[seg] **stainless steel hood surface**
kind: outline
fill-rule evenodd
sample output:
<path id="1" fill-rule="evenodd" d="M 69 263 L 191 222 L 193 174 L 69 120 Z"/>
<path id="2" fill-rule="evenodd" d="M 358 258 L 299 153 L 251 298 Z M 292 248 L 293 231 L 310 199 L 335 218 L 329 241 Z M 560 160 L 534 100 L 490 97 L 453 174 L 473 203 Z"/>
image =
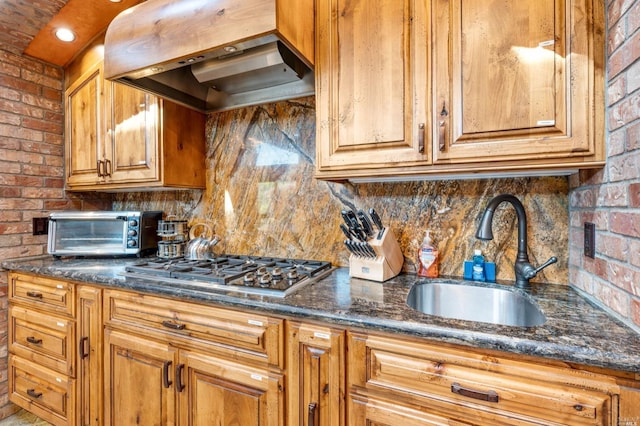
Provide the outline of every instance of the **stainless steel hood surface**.
<path id="1" fill-rule="evenodd" d="M 228 0 L 155 0 L 137 5 L 116 17 L 109 27 L 105 37 L 105 77 L 155 94 L 203 112 L 219 111 L 314 94 L 314 78 L 311 61 L 278 29 L 276 12 L 290 0 L 246 0 L 241 2 Z"/>

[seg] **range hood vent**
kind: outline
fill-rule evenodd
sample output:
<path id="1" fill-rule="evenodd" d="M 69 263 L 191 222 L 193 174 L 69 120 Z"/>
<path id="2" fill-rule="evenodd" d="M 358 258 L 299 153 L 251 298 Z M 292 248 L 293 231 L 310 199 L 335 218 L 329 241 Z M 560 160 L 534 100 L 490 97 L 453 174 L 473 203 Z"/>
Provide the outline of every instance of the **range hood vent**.
<path id="1" fill-rule="evenodd" d="M 222 0 L 213 2 L 209 0 L 154 0 L 137 5 L 120 14 L 112 21 L 105 35 L 105 50 L 104 67 L 105 77 L 149 92 L 203 112 L 222 111 L 250 105 L 295 98 L 314 94 L 313 54 L 313 0 Z"/>

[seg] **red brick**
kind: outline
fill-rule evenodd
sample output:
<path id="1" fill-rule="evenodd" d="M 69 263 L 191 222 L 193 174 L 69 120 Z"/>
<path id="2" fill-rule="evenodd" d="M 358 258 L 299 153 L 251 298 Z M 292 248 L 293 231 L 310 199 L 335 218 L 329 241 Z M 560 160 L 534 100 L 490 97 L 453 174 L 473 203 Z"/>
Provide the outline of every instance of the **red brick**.
<path id="1" fill-rule="evenodd" d="M 640 273 L 636 270 L 627 267 L 622 264 L 611 262 L 607 263 L 607 270 L 608 276 L 603 277 L 616 286 L 628 292 L 637 296 L 640 296 Z"/>
<path id="2" fill-rule="evenodd" d="M 610 130 L 614 130 L 632 122 L 640 117 L 640 95 L 636 92 L 610 108 L 608 120 L 608 125 Z"/>
<path id="3" fill-rule="evenodd" d="M 625 21 L 620 21 L 615 24 L 609 28 L 607 38 L 607 52 L 610 54 L 616 50 L 625 40 L 626 36 L 625 27 Z"/>
<path id="4" fill-rule="evenodd" d="M 631 310 L 631 318 L 634 323 L 639 326 L 640 326 L 640 299 L 636 298 L 632 299 L 630 308 Z"/>
<path id="5" fill-rule="evenodd" d="M 22 197 L 27 199 L 31 198 L 48 199 L 59 199 L 64 197 L 64 192 L 62 188 L 24 188 L 22 191 Z"/>
<path id="6" fill-rule="evenodd" d="M 594 282 L 594 295 L 600 300 L 613 310 L 625 317 L 627 317 L 629 310 L 630 298 L 628 294 L 622 290 L 616 287 L 611 287 L 600 280 L 595 279 Z"/>
<path id="7" fill-rule="evenodd" d="M 73 209 L 78 210 L 82 209 L 82 205 L 81 201 L 61 200 L 45 200 L 44 203 L 43 210 L 51 211 L 62 210 L 71 210 Z"/>
<path id="8" fill-rule="evenodd" d="M 38 130 L 50 133 L 63 134 L 63 123 L 44 120 L 40 120 L 31 118 L 24 118 L 22 121 L 22 126 L 29 129 Z"/>
<path id="9" fill-rule="evenodd" d="M 0 99 L 0 110 L 6 111 L 15 114 L 23 116 L 28 116 L 40 118 L 44 117 L 44 111 L 41 109 L 34 108 L 19 101 L 4 100 Z"/>
<path id="10" fill-rule="evenodd" d="M 607 159 L 608 172 L 610 181 L 615 182 L 631 180 L 640 178 L 640 150 L 638 151 L 634 151 L 628 154 L 611 157 Z"/>
<path id="11" fill-rule="evenodd" d="M 627 132 L 626 141 L 626 145 L 625 147 L 627 151 L 631 151 L 640 148 L 640 122 L 626 127 L 626 134 Z"/>
<path id="12" fill-rule="evenodd" d="M 49 99 L 40 96 L 28 95 L 23 95 L 22 100 L 26 104 L 52 111 L 59 112 L 61 113 L 63 110 L 62 102 L 53 101 Z"/>
<path id="13" fill-rule="evenodd" d="M 55 78 L 49 77 L 37 72 L 33 72 L 30 70 L 22 68 L 21 77 L 26 81 L 34 82 L 40 86 L 47 87 L 58 90 L 62 90 L 62 82 L 59 78 Z"/>
<path id="14" fill-rule="evenodd" d="M 57 177 L 64 176 L 64 173 L 62 167 L 58 167 L 44 166 L 28 164 L 23 164 L 23 170 L 22 168 L 23 173 L 27 175 L 43 176 L 52 177 L 50 176 Z"/>
<path id="15" fill-rule="evenodd" d="M 25 163 L 43 164 L 44 162 L 43 155 L 38 153 L 31 153 L 23 151 L 7 151 L 4 157 L 6 161 L 11 162 L 19 163 L 18 165 Z"/>
<path id="16" fill-rule="evenodd" d="M 38 85 L 32 82 L 28 82 L 16 77 L 13 77 L 5 75 L 0 75 L 0 86 L 7 87 L 17 90 L 22 93 L 39 94 L 40 89 Z"/>
<path id="17" fill-rule="evenodd" d="M 607 156 L 609 157 L 620 154 L 624 153 L 625 149 L 627 133 L 625 128 L 622 128 L 610 133 L 607 145 Z"/>
<path id="18" fill-rule="evenodd" d="M 0 174 L 0 185 L 15 186 L 23 187 L 24 186 L 42 186 L 44 180 L 40 177 L 30 176 L 15 175 L 9 174 Z"/>
<path id="19" fill-rule="evenodd" d="M 632 38 L 628 39 L 614 52 L 610 56 L 608 62 L 608 73 L 610 78 L 616 76 L 636 61 L 640 56 L 640 32 L 633 34 Z"/>
<path id="20" fill-rule="evenodd" d="M 628 193 L 626 184 L 609 184 L 603 185 L 599 188 L 598 206 L 626 206 L 628 203 L 627 197 L 627 193 Z"/>
<path id="21" fill-rule="evenodd" d="M 586 271 L 599 277 L 603 279 L 607 279 L 608 277 L 607 263 L 603 258 L 599 258 L 592 259 L 583 255 L 583 267 Z"/>
<path id="22" fill-rule="evenodd" d="M 13 199 L 0 199 L 0 211 L 9 210 L 43 210 L 43 205 L 42 200 Z"/>
<path id="23" fill-rule="evenodd" d="M 622 261 L 626 261 L 629 243 L 628 245 L 627 238 L 617 235 L 602 233 L 598 233 L 596 236 L 596 252 L 598 255 L 602 255 Z"/>
<path id="24" fill-rule="evenodd" d="M 588 188 L 582 188 L 572 191 L 570 198 L 570 206 L 574 208 L 591 207 L 595 207 L 596 196 L 594 194 L 593 189 L 586 187 Z"/>
<path id="25" fill-rule="evenodd" d="M 45 187 L 50 188 L 63 188 L 64 186 L 64 179 L 62 178 L 45 178 L 44 185 Z"/>
<path id="26" fill-rule="evenodd" d="M 631 34 L 637 31 L 636 30 L 640 29 L 640 3 L 636 2 L 636 3 L 628 13 L 627 22 L 627 33 Z"/>
<path id="27" fill-rule="evenodd" d="M 21 123 L 21 117 L 18 115 L 6 112 L 4 112 L 0 111 L 0 123 L 13 125 L 18 127 Z"/>
<path id="28" fill-rule="evenodd" d="M 0 161 L 0 167 L 3 171 L 3 173 L 16 175 L 20 173 L 21 171 L 21 165 L 18 163 L 10 161 Z M 12 151 L 7 151 L 10 152 Z"/>
<path id="29" fill-rule="evenodd" d="M 640 213 L 614 212 L 610 214 L 610 231 L 623 235 L 636 238 L 640 237 Z"/>
<path id="30" fill-rule="evenodd" d="M 63 156 L 63 150 L 62 146 L 57 145 L 53 145 L 49 143 L 31 142 L 23 142 L 21 145 L 21 149 L 27 152 L 44 154 L 49 155 Z"/>
<path id="31" fill-rule="evenodd" d="M 631 183 L 629 186 L 629 201 L 630 199 L 629 207 L 636 207 L 634 208 L 640 207 L 640 183 Z"/>

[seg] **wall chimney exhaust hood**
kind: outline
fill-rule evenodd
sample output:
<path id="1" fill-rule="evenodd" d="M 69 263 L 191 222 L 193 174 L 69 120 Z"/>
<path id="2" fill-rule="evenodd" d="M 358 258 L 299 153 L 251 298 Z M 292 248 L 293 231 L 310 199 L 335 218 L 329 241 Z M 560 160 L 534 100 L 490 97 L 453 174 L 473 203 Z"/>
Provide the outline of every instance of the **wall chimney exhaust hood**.
<path id="1" fill-rule="evenodd" d="M 314 17 L 313 0 L 155 0 L 141 3 L 121 13 L 110 24 L 105 35 L 104 64 L 105 78 L 138 88 L 203 112 L 220 111 L 314 94 Z"/>

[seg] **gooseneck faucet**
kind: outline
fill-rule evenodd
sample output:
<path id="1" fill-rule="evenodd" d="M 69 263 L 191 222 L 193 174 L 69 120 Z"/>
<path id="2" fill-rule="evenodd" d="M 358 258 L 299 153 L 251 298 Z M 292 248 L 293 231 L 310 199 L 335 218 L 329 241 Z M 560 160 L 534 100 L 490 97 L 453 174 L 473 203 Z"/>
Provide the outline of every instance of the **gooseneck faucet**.
<path id="1" fill-rule="evenodd" d="M 502 194 L 493 198 L 488 204 L 485 210 L 475 237 L 484 240 L 493 240 L 492 226 L 493 216 L 496 208 L 503 202 L 509 202 L 515 208 L 518 222 L 518 246 L 517 255 L 514 267 L 515 271 L 515 282 L 517 287 L 525 287 L 529 286 L 529 280 L 537 275 L 538 272 L 550 265 L 557 262 L 557 257 L 552 257 L 540 267 L 536 268 L 530 264 L 527 252 L 527 222 L 525 209 L 519 199 L 510 194 Z"/>

